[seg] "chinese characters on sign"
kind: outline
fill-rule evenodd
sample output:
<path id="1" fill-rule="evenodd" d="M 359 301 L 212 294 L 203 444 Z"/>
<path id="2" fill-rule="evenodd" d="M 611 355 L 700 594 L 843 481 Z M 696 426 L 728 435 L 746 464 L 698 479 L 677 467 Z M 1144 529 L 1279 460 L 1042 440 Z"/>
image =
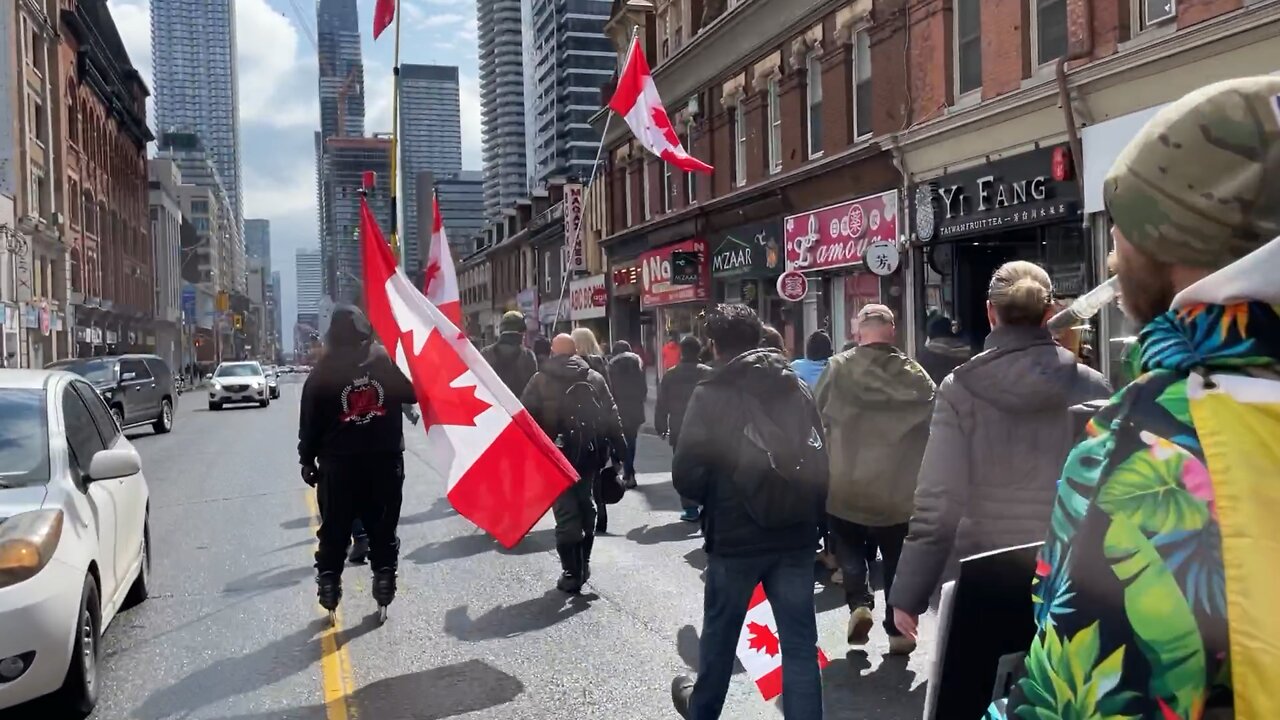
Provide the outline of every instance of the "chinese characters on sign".
<path id="1" fill-rule="evenodd" d="M 581 184 L 565 184 L 564 189 L 563 209 L 565 244 L 565 266 L 570 272 L 588 270 L 582 240 L 583 188 Z"/>
<path id="2" fill-rule="evenodd" d="M 780 297 L 785 300 L 792 302 L 798 302 L 804 299 L 808 291 L 808 280 L 799 270 L 788 270 L 780 275 L 777 282 L 777 290 Z"/>
<path id="3" fill-rule="evenodd" d="M 879 276 L 887 276 L 896 271 L 900 261 L 900 254 L 896 243 L 882 241 L 878 241 L 868 245 L 864 258 L 867 267 L 870 272 Z"/>
<path id="4" fill-rule="evenodd" d="M 867 248 L 872 243 L 879 241 L 895 242 L 898 235 L 898 203 L 895 190 L 884 193 L 809 212 L 787 217 L 784 224 L 785 254 L 788 267 L 795 270 L 810 271 L 844 267 L 862 262 Z"/>

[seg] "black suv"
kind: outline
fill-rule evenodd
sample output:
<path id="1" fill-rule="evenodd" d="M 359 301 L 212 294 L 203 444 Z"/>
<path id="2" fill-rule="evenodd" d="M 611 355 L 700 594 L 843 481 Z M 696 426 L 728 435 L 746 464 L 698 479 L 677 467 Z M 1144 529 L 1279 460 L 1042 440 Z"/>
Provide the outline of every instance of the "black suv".
<path id="1" fill-rule="evenodd" d="M 151 423 L 156 433 L 169 433 L 173 428 L 175 403 L 177 396 L 173 372 L 161 358 L 153 355 L 130 354 L 126 355 L 71 359 L 48 364 L 46 368 L 66 371 L 81 375 L 99 391 L 122 430 Z"/>

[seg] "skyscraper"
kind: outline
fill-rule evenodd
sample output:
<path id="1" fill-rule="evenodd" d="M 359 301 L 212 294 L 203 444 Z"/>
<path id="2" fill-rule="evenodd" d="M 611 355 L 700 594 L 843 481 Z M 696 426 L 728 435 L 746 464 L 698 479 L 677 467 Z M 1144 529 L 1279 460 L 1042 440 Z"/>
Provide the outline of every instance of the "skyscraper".
<path id="1" fill-rule="evenodd" d="M 453 257 L 457 261 L 468 256 L 476 250 L 476 240 L 483 235 L 486 222 L 484 212 L 483 173 L 476 171 L 461 171 L 453 175 L 436 176 L 428 172 L 420 173 L 415 180 L 417 195 L 405 198 L 408 204 L 417 206 L 424 221 L 418 229 L 417 247 L 420 254 L 416 257 L 414 267 L 425 267 L 432 230 L 430 222 L 433 192 L 438 196 L 442 218 Z M 410 267 L 409 258 L 406 254 L 406 268 Z M 418 278 L 416 274 L 410 274 L 410 278 Z"/>
<path id="2" fill-rule="evenodd" d="M 617 53 L 603 31 L 610 11 L 610 0 L 529 0 L 532 28 L 532 71 L 527 74 L 526 97 L 530 99 L 532 127 L 527 128 L 533 143 L 533 157 L 529 158 L 533 183 L 540 184 L 553 177 L 578 177 L 585 181 L 590 174 L 598 153 L 600 136 L 592 127 L 591 118 L 601 107 L 600 86 L 616 72 Z"/>
<path id="3" fill-rule="evenodd" d="M 271 265 L 270 260 L 271 256 L 270 221 L 265 219 L 246 219 L 244 223 L 245 229 L 245 252 L 248 259 L 262 261 L 269 271 Z"/>
<path id="4" fill-rule="evenodd" d="M 184 217 L 190 220 L 199 234 L 202 250 L 197 255 L 202 268 L 199 282 L 210 283 L 213 291 L 244 292 L 246 280 L 245 249 L 241 226 L 234 216 L 234 207 L 214 160 L 197 134 L 173 131 L 160 136 L 156 158 L 173 162 L 180 170 L 184 188 L 199 188 L 203 197 L 196 199 L 183 190 Z"/>
<path id="5" fill-rule="evenodd" d="M 195 133 L 200 137 L 221 177 L 238 228 L 242 227 L 243 217 L 235 28 L 234 0 L 150 0 L 153 67 L 157 68 L 154 83 L 154 106 L 158 133 L 175 131 Z"/>
<path id="6" fill-rule="evenodd" d="M 420 173 L 429 172 L 438 177 L 452 175 L 461 171 L 461 130 L 458 67 L 452 66 L 416 65 L 406 64 L 401 67 L 401 114 L 400 155 L 405 214 L 400 236 L 405 244 L 404 264 L 411 277 L 416 277 L 421 268 L 419 247 L 419 210 L 417 180 Z M 423 219 L 428 237 L 430 233 L 430 217 Z"/>
<path id="7" fill-rule="evenodd" d="M 321 252 L 317 249 L 298 249 L 295 256 L 297 324 L 318 327 L 318 315 L 323 289 L 323 264 Z"/>
<path id="8" fill-rule="evenodd" d="M 317 34 L 319 73 L 319 91 L 321 115 L 321 140 L 336 136 L 360 136 L 364 135 L 365 103 L 363 68 L 360 40 L 360 24 L 355 0 L 319 0 L 317 7 Z"/>
<path id="9" fill-rule="evenodd" d="M 525 58 L 522 42 L 521 0 L 477 0 L 479 59 L 479 82 L 481 90 L 482 140 L 486 215 L 491 219 L 528 193 L 528 162 L 525 134 Z"/>
<path id="10" fill-rule="evenodd" d="M 327 139 L 323 154 L 324 162 L 322 170 L 329 189 L 324 210 L 322 227 L 325 233 L 321 238 L 324 268 L 323 290 L 327 296 L 336 302 L 360 303 L 362 294 L 362 266 L 359 241 L 360 217 L 360 193 L 364 172 L 370 171 L 376 174 L 376 185 L 369 191 L 368 200 L 373 214 L 384 230 L 388 227 L 390 216 L 390 140 L 382 138 L 346 138 Z"/>

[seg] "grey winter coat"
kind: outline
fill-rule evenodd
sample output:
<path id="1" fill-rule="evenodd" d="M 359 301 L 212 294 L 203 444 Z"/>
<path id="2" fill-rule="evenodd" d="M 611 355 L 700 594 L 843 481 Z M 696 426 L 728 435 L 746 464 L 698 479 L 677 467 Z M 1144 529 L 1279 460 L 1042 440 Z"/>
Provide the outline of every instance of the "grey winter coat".
<path id="1" fill-rule="evenodd" d="M 985 351 L 956 369 L 939 387 L 924 458 L 919 475 L 909 533 L 895 576 L 889 605 L 917 614 L 924 611 L 954 551 L 961 557 L 1045 539 L 1058 479 L 1074 438 L 1071 406 L 1112 395 L 1111 387 L 1100 373 L 1077 362 L 1073 354 L 1056 344 L 1045 328 L 1004 327 L 995 329 L 986 340 Z"/>

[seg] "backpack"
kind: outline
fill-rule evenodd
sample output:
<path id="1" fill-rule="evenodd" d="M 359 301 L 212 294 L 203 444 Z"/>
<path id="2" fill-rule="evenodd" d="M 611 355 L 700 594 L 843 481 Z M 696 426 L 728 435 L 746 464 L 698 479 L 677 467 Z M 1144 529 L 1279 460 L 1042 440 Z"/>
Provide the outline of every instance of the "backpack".
<path id="1" fill-rule="evenodd" d="M 557 400 L 555 443 L 572 466 L 582 472 L 593 472 L 602 467 L 608 456 L 607 440 L 603 431 L 605 410 L 595 387 L 586 380 L 572 382 Z"/>
<path id="2" fill-rule="evenodd" d="M 746 395 L 743 411 L 745 421 L 741 439 L 738 444 L 738 461 L 732 476 L 734 485 L 742 496 L 748 513 L 755 523 L 766 529 L 780 529 L 808 522 L 817 523 L 829 480 L 829 466 L 824 434 L 813 408 L 813 402 L 807 390 L 799 388 L 767 407 L 752 395 Z"/>

